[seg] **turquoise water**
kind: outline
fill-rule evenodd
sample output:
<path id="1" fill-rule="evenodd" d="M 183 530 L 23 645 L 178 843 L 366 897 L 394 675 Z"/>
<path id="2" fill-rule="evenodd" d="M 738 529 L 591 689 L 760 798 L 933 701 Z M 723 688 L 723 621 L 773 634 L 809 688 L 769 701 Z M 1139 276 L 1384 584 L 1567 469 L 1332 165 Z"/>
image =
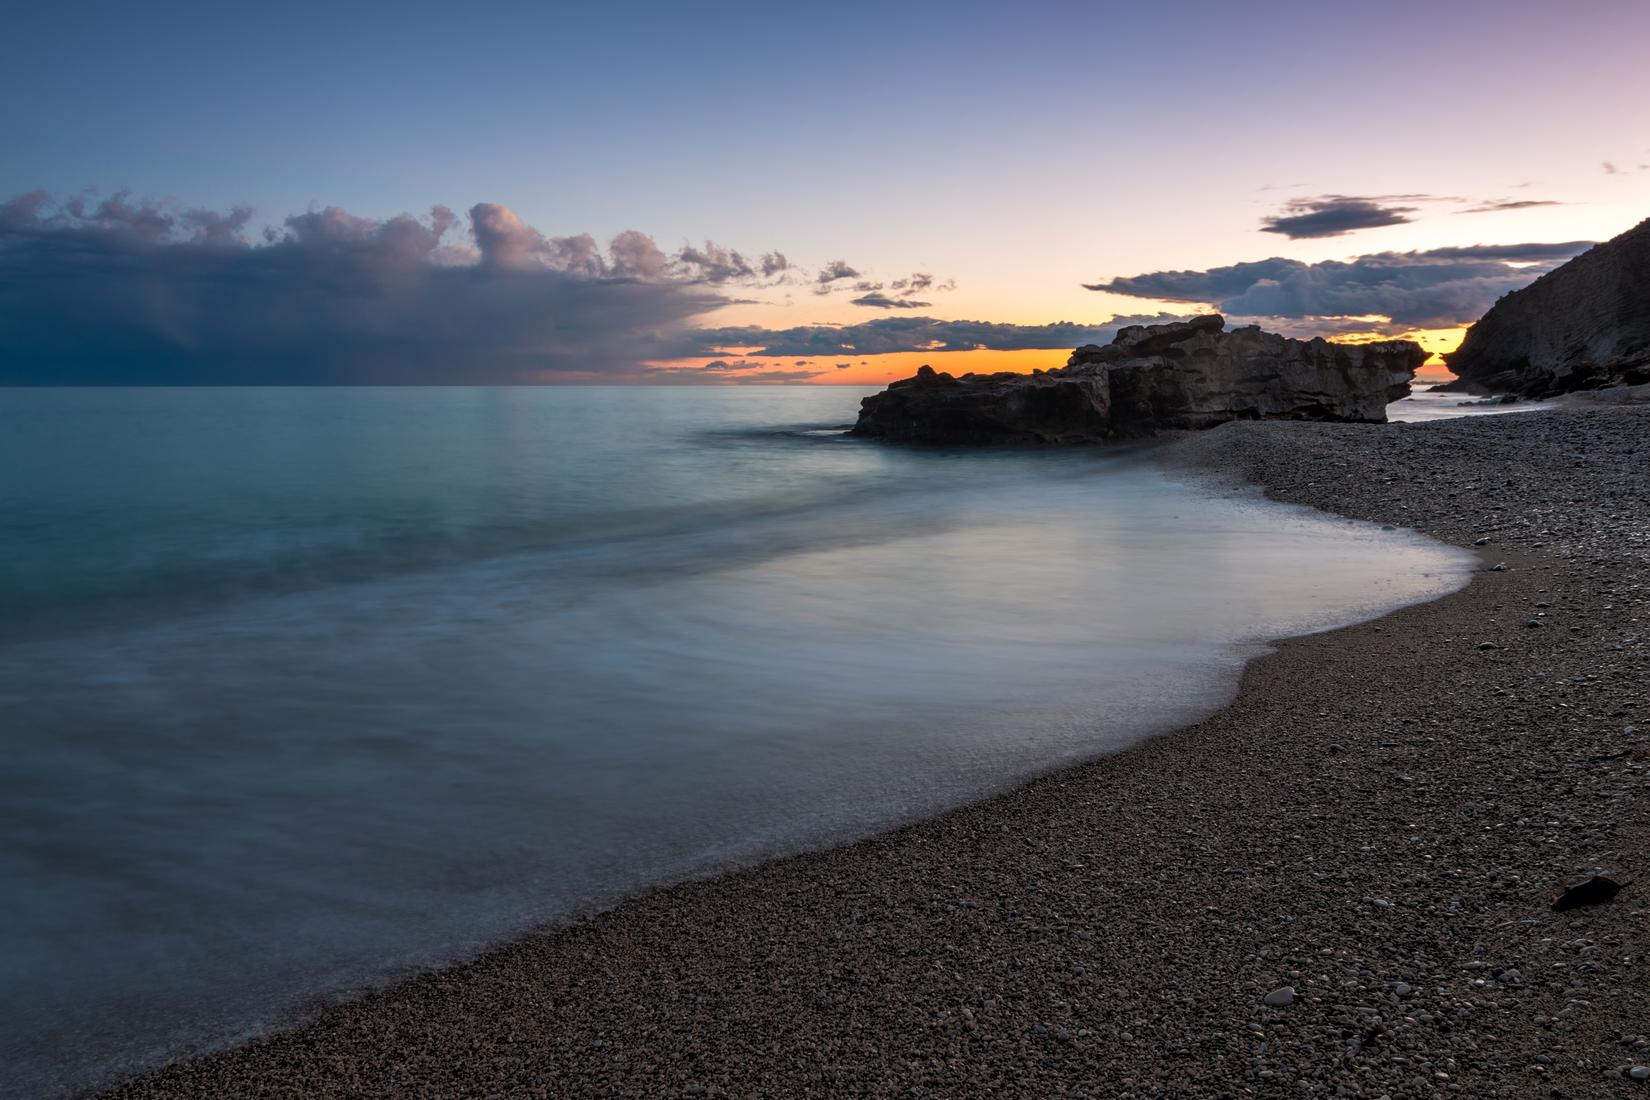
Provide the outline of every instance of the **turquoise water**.
<path id="1" fill-rule="evenodd" d="M 0 1061 L 17 1096 L 67 1091 L 291 1021 L 308 1008 L 597 907 L 643 887 L 862 835 L 984 794 L 1059 763 L 1113 750 L 1217 706 L 1260 641 L 1362 619 L 1464 584 L 1467 558 L 1423 539 L 1176 480 L 1138 451 L 961 452 L 891 447 L 843 437 L 863 390 L 791 387 L 767 389 L 0 390 L 0 981 Z"/>

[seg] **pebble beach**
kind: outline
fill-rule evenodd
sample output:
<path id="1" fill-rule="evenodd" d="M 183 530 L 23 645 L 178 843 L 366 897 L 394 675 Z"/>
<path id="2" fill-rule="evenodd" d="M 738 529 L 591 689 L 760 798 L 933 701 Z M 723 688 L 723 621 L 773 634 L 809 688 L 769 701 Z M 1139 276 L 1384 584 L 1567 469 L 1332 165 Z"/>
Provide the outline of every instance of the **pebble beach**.
<path id="1" fill-rule="evenodd" d="M 1426 534 L 1476 551 L 1481 567 L 1465 590 L 1355 627 L 1283 641 L 1246 669 L 1234 700 L 1205 721 L 888 835 L 642 896 L 598 916 L 325 1010 L 296 1028 L 112 1088 L 107 1097 L 513 1096 L 532 1097 L 1600 1097 L 1650 1094 L 1650 659 L 1650 407 L 1583 407 L 1406 424 L 1235 423 L 1165 443 L 1159 458 L 1185 476 Z M 1624 888 L 1602 903 L 1554 910 L 1560 890 L 1601 873 Z"/>

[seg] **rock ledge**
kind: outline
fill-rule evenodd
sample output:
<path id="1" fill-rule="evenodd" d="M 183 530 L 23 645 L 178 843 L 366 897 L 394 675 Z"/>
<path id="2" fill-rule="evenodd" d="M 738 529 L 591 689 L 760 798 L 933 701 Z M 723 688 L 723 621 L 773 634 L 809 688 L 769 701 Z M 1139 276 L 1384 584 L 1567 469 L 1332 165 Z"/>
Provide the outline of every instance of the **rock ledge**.
<path id="1" fill-rule="evenodd" d="M 1410 381 L 1426 353 L 1412 341 L 1388 341 L 1358 345 L 1291 339 L 1250 326 L 1227 332 L 1221 315 L 1206 315 L 1173 324 L 1124 327 L 1110 345 L 1078 347 L 1065 367 L 1046 372 L 951 376 L 923 365 L 914 377 L 895 382 L 881 393 L 865 398 L 852 435 L 902 441 L 960 444 L 1077 444 L 1143 436 L 1165 429 L 1200 429 L 1237 419 L 1302 419 L 1384 423 L 1386 404 L 1408 394 Z"/>

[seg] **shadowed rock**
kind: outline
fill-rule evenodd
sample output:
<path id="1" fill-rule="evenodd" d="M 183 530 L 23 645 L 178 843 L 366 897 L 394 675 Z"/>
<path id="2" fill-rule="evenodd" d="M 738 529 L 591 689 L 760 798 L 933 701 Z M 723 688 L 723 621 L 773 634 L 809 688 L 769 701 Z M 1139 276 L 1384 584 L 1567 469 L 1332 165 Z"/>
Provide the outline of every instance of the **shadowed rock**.
<path id="1" fill-rule="evenodd" d="M 894 440 L 963 444 L 1037 443 L 1074 444 L 1143 436 L 1164 429 L 1201 429 L 1236 419 L 1305 419 L 1384 423 L 1386 404 L 1408 394 L 1410 380 L 1426 355 L 1413 341 L 1389 341 L 1360 345 L 1294 340 L 1250 326 L 1225 333 L 1223 317 L 1210 315 L 1172 324 L 1123 328 L 1110 345 L 1078 347 L 1064 368 L 1030 374 L 1003 373 L 954 377 L 927 367 L 864 400 L 853 434 Z"/>
<path id="2" fill-rule="evenodd" d="M 1650 219 L 1627 232 L 1580 255 L 1521 290 L 1506 295 L 1469 329 L 1459 349 L 1444 357 L 1459 379 L 1451 388 L 1480 392 L 1505 392 L 1537 397 L 1650 382 Z"/>
<path id="3" fill-rule="evenodd" d="M 1562 889 L 1551 905 L 1554 910 L 1561 911 L 1608 902 L 1620 892 L 1624 884 L 1604 875 L 1593 875 L 1584 880 L 1567 886 Z"/>

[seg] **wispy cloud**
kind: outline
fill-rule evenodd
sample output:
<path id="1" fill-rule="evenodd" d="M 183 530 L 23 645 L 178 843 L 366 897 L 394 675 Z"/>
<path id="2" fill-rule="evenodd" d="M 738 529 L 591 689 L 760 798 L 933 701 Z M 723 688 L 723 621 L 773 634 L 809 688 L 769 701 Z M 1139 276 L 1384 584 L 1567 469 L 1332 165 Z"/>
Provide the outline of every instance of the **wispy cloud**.
<path id="1" fill-rule="evenodd" d="M 860 296 L 851 299 L 850 304 L 871 308 L 890 309 L 930 308 L 931 302 L 916 300 L 915 296 L 925 291 L 951 291 L 957 287 L 954 279 L 938 280 L 932 273 L 916 272 L 909 276 L 886 282 L 864 277 L 860 271 L 840 260 L 826 264 L 816 276 L 814 290 L 815 295 L 829 295 L 843 290 Z"/>
<path id="2" fill-rule="evenodd" d="M 930 308 L 933 303 L 904 297 L 892 297 L 880 292 L 873 292 L 851 299 L 851 304 L 860 306 L 887 309 L 907 309 Z"/>
<path id="3" fill-rule="evenodd" d="M 1483 200 L 1478 204 L 1456 212 L 1459 213 L 1478 213 L 1501 212 L 1532 208 L 1556 206 L 1566 204 L 1557 200 Z"/>
<path id="4" fill-rule="evenodd" d="M 842 280 L 860 278 L 860 272 L 843 260 L 838 259 L 830 261 L 821 268 L 816 276 L 816 284 L 823 286 Z"/>
<path id="5" fill-rule="evenodd" d="M 1282 235 L 1292 239 L 1315 239 L 1341 236 L 1362 230 L 1411 223 L 1427 208 L 1454 205 L 1462 206 L 1454 213 L 1480 213 L 1503 212 L 1563 204 L 1557 200 L 1513 199 L 1473 199 L 1457 196 L 1411 193 L 1391 195 L 1363 196 L 1337 194 L 1289 200 L 1278 213 L 1262 219 L 1262 231 Z"/>

